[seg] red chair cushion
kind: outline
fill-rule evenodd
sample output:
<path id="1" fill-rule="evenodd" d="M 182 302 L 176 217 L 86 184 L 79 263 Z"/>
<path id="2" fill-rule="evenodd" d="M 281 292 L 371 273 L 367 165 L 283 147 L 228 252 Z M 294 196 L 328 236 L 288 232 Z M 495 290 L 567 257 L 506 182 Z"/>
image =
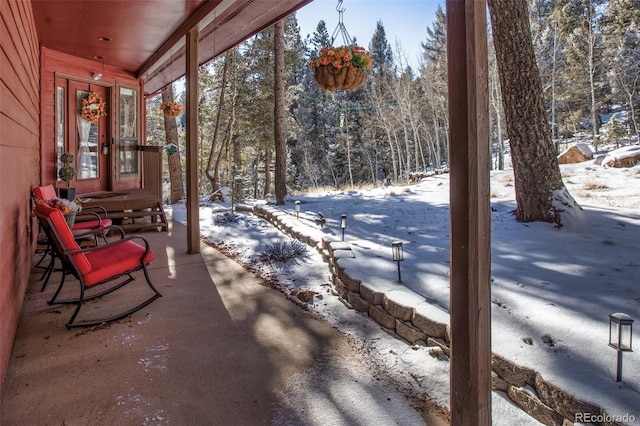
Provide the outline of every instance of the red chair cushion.
<path id="1" fill-rule="evenodd" d="M 34 187 L 32 192 L 35 198 L 41 200 L 49 200 L 57 197 L 57 195 L 53 185 L 49 184 L 49 185 L 37 187 Z"/>
<path id="2" fill-rule="evenodd" d="M 132 241 L 126 241 L 119 244 L 117 241 L 111 244 L 102 246 L 85 254 L 92 268 L 90 272 L 84 275 L 85 286 L 89 287 L 98 283 L 104 280 L 141 266 L 141 261 L 145 251 L 144 247 Z M 154 259 L 154 254 L 150 249 L 144 261 L 145 264 L 150 264 Z"/>
<path id="3" fill-rule="evenodd" d="M 101 227 L 107 227 L 112 226 L 112 220 L 108 218 L 105 218 L 100 221 L 96 220 L 81 221 L 75 222 L 72 228 L 74 230 L 89 230 Z M 49 185 L 34 187 L 32 191 L 34 196 L 38 200 L 51 200 L 58 197 L 57 196 L 54 186 L 50 184 Z M 106 232 L 104 231 L 98 233 L 98 235 L 102 235 Z"/>

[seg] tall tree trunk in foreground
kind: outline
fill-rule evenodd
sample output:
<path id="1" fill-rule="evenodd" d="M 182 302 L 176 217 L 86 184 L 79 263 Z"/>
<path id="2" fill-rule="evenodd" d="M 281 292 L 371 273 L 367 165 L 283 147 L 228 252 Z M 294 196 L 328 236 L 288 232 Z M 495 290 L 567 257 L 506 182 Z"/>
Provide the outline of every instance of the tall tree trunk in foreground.
<path id="1" fill-rule="evenodd" d="M 166 144 L 175 144 L 176 148 L 175 152 L 171 152 L 167 151 L 167 156 L 170 184 L 170 203 L 173 204 L 185 197 L 184 188 L 183 175 L 181 166 L 180 151 L 178 148 L 178 136 L 176 118 L 164 115 L 164 123 L 166 138 Z M 174 102 L 173 86 L 169 84 L 162 92 L 162 103 Z"/>
<path id="2" fill-rule="evenodd" d="M 275 24 L 274 43 L 274 133 L 275 155 L 275 175 L 274 179 L 276 203 L 278 205 L 284 204 L 284 198 L 287 194 L 286 185 L 286 157 L 285 122 L 285 112 L 284 65 L 284 18 Z M 269 169 L 269 162 L 265 166 L 267 172 Z"/>
<path id="3" fill-rule="evenodd" d="M 561 215 L 569 209 L 581 209 L 566 189 L 562 181 L 545 109 L 542 86 L 531 39 L 527 0 L 488 0 L 490 14 L 508 136 L 510 140 L 512 163 L 514 171 L 517 219 L 524 222 L 541 221 L 554 223 L 558 226 L 562 226 Z"/>

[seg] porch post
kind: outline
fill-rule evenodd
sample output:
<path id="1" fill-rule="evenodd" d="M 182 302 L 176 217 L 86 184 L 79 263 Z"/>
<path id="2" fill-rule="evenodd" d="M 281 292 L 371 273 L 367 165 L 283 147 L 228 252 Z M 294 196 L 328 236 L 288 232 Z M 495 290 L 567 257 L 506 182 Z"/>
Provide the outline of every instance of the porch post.
<path id="1" fill-rule="evenodd" d="M 198 142 L 198 104 L 197 100 L 198 86 L 198 28 L 193 28 L 186 35 L 186 137 L 186 189 L 187 195 L 186 200 L 187 222 L 187 252 L 191 254 L 200 252 L 199 205 L 197 148 Z"/>
<path id="2" fill-rule="evenodd" d="M 489 158 L 486 0 L 446 0 L 449 104 L 449 127 L 451 258 L 450 293 L 451 354 L 450 379 L 451 425 L 485 426 L 491 424 L 491 386 L 490 243 Z"/>

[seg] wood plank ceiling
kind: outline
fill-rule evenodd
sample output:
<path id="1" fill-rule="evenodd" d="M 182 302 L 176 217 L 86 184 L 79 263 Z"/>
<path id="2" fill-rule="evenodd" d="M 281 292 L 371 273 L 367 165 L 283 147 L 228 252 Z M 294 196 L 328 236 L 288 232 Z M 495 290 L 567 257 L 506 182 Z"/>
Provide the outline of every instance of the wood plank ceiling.
<path id="1" fill-rule="evenodd" d="M 34 0 L 32 4 L 38 34 L 41 46 L 122 69 L 143 80 L 146 94 L 151 94 L 184 75 L 184 35 L 192 28 L 197 27 L 199 31 L 198 63 L 203 64 L 313 0 L 76 0 Z"/>

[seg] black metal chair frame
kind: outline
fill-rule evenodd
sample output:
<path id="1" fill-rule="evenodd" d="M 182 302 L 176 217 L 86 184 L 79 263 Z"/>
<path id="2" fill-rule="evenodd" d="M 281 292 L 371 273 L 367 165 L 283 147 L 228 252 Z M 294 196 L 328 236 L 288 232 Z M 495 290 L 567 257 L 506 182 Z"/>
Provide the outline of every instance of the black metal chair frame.
<path id="1" fill-rule="evenodd" d="M 52 273 L 55 269 L 56 254 L 52 247 L 49 237 L 45 234 L 46 239 L 38 240 L 38 244 L 45 246 L 42 255 L 38 261 L 34 266 L 45 269 L 40 279 L 40 280 L 44 280 L 40 291 L 43 292 L 45 289 Z M 72 231 L 77 241 L 86 240 L 90 238 L 94 240 L 96 247 L 99 243 L 99 236 L 101 236 L 106 244 L 110 243 L 107 236 L 111 229 L 118 229 L 123 238 L 124 236 L 124 232 L 121 228 L 113 226 L 106 227 L 101 225 L 95 228 L 90 228 L 83 230 Z M 90 212 L 92 213 L 83 213 L 83 215 L 91 216 L 95 216 L 98 223 L 102 224 L 100 216 L 96 213 Z M 49 263 L 45 266 L 41 266 L 42 263 L 47 256 L 48 254 L 50 257 Z M 44 232 L 42 229 L 42 225 L 40 224 L 40 231 Z"/>
<path id="2" fill-rule="evenodd" d="M 162 296 L 152 283 L 144 260 L 150 251 L 149 243 L 145 238 L 139 235 L 124 237 L 124 231 L 120 229 L 123 238 L 103 245 L 76 250 L 65 250 L 61 236 L 49 217 L 40 213 L 36 209 L 36 215 L 52 246 L 55 257 L 59 258 L 62 264 L 62 278 L 56 291 L 48 303 L 49 305 L 62 304 L 75 304 L 76 308 L 66 325 L 67 329 L 102 324 L 123 318 L 145 307 L 158 298 Z M 72 257 L 75 253 L 87 253 L 98 250 L 104 250 L 106 254 L 111 250 L 116 249 L 118 245 L 129 242 L 134 240 L 141 240 L 145 249 L 139 265 L 133 268 L 109 277 L 89 287 L 85 285 L 84 277 Z M 122 312 L 102 319 L 74 322 L 84 303 L 106 295 L 115 291 L 136 279 L 131 274 L 139 270 L 143 271 L 146 283 L 153 292 L 152 296 L 137 305 Z M 80 293 L 78 298 L 57 300 L 62 289 L 67 275 L 73 275 L 80 283 Z M 125 276 L 124 280 L 100 292 L 87 297 L 85 295 L 86 290 L 117 280 Z M 104 231 L 104 227 L 86 232 L 88 234 Z"/>

